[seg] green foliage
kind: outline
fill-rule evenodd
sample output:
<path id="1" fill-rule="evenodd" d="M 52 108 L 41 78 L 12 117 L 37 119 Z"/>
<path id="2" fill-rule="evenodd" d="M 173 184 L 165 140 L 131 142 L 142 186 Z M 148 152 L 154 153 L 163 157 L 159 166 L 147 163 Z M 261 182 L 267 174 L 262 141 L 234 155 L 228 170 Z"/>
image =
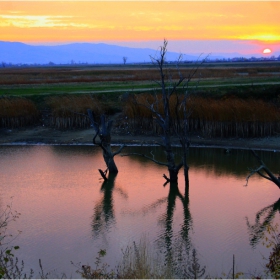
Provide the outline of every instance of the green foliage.
<path id="1" fill-rule="evenodd" d="M 12 246 L 10 247 L 0 251 L 0 279 L 4 278 L 7 279 L 29 279 L 33 278 L 34 272 L 32 269 L 28 274 L 24 272 L 24 262 L 19 262 L 18 258 L 14 256 L 14 251 L 19 249 L 19 246 Z"/>

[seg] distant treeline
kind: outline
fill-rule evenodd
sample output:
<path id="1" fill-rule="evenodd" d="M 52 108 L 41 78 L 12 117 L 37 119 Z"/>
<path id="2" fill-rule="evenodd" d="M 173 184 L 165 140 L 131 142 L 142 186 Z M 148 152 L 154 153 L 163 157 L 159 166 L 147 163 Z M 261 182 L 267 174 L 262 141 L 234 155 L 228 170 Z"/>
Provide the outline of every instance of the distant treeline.
<path id="1" fill-rule="evenodd" d="M 121 65 L 125 64 L 138 65 L 144 65 L 142 64 L 152 65 L 152 62 L 142 62 L 144 63 L 138 62 L 112 63 L 111 64 L 105 63 L 91 63 L 72 60 L 67 63 L 57 63 L 50 61 L 47 63 L 14 63 L 2 61 L 0 64 L 0 68 L 23 67 L 38 67 L 43 66 L 41 67 L 52 66 L 72 66 L 76 65 L 76 66 L 99 65 Z M 237 62 L 250 62 L 273 61 L 280 61 L 280 55 L 277 57 L 273 55 L 271 56 L 267 57 L 245 57 L 239 56 L 241 57 L 225 58 L 227 57 L 221 58 L 211 58 L 211 56 L 205 60 L 205 62 L 210 63 L 214 63 Z M 188 60 L 181 62 L 184 63 L 197 63 L 197 60 Z M 177 62 L 177 61 L 167 61 L 167 63 L 174 64 L 178 63 Z"/>

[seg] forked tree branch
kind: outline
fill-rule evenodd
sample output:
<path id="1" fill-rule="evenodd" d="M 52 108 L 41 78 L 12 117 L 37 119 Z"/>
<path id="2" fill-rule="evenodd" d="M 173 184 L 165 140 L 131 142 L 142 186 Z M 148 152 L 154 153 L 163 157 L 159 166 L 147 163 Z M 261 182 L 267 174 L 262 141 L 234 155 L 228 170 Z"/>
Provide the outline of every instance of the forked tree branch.
<path id="1" fill-rule="evenodd" d="M 120 154 L 123 149 L 124 148 L 127 146 L 124 144 L 122 145 L 121 146 L 117 151 L 113 153 L 113 157 L 119 154 L 119 152 Z"/>
<path id="2" fill-rule="evenodd" d="M 280 176 L 277 178 L 264 163 L 260 157 L 258 156 L 254 150 L 251 150 L 253 154 L 258 160 L 260 164 L 260 165 L 258 168 L 249 170 L 252 172 L 246 177 L 246 187 L 248 184 L 249 178 L 256 173 L 260 175 L 262 177 L 273 182 L 274 183 L 280 188 Z M 262 171 L 266 173 L 266 175 L 261 172 Z"/>

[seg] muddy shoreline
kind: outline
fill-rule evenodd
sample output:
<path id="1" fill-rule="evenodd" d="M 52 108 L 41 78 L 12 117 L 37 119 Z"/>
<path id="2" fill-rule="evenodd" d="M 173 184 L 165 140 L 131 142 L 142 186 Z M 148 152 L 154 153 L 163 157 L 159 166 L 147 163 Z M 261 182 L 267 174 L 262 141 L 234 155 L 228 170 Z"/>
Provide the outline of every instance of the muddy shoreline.
<path id="1" fill-rule="evenodd" d="M 63 131 L 52 128 L 41 126 L 22 129 L 0 129 L 0 145 L 41 145 L 45 144 L 48 145 L 92 145 L 93 129 L 87 129 L 65 130 Z M 197 136 L 191 136 L 191 147 L 207 147 L 233 149 L 247 149 L 266 150 L 280 152 L 280 136 L 257 138 L 233 138 L 223 139 L 219 138 L 213 139 L 204 138 Z M 128 133 L 124 134 L 116 133 L 112 133 L 112 144 L 116 145 L 125 144 L 129 146 L 136 145 L 157 145 L 161 140 L 160 136 L 148 135 L 135 135 Z M 174 145 L 179 146 L 179 140 L 175 138 L 173 140 Z"/>

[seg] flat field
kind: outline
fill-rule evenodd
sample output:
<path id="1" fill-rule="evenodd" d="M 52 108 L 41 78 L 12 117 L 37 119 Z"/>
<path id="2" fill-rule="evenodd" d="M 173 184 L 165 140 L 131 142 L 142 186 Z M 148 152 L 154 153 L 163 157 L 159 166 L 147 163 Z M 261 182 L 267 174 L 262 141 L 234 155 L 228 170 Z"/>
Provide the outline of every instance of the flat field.
<path id="1" fill-rule="evenodd" d="M 158 134 L 157 129 L 153 122 L 153 117 L 145 111 L 143 107 L 136 108 L 128 93 L 143 93 L 142 97 L 146 98 L 151 93 L 159 88 L 160 73 L 155 65 L 92 65 L 90 66 L 65 66 L 0 68 L 0 127 L 7 128 L 14 128 L 38 125 L 60 129 L 67 129 L 88 128 L 90 124 L 86 115 L 89 108 L 97 114 L 105 113 L 107 115 L 121 116 L 116 123 L 124 134 L 129 134 L 134 130 L 141 134 L 149 131 Z M 166 64 L 166 83 L 172 83 L 178 81 L 180 74 L 187 77 L 194 73 L 188 85 L 188 92 L 192 101 L 187 103 L 192 105 L 189 126 L 193 133 L 199 134 L 205 137 L 258 137 L 279 135 L 280 129 L 280 61 L 270 62 L 208 63 L 199 64 L 191 63 L 180 64 L 178 68 L 173 64 Z"/>
<path id="2" fill-rule="evenodd" d="M 113 65 L 109 66 L 63 66 L 41 67 L 28 67 L 0 68 L 0 95 L 17 95 L 21 96 L 34 95 L 63 94 L 106 93 L 142 92 L 154 90 L 157 86 L 156 82 L 159 78 L 158 69 L 152 65 Z M 179 66 L 179 71 L 184 75 L 188 76 L 197 68 L 198 68 L 189 85 L 191 87 L 197 87 L 202 89 L 221 88 L 227 88 L 261 86 L 276 84 L 280 84 L 280 61 L 273 62 L 259 62 L 219 63 L 205 63 L 201 65 L 193 63 L 183 64 Z M 178 77 L 178 70 L 175 65 L 169 64 L 167 68 L 168 77 L 172 77 L 175 82 Z"/>

